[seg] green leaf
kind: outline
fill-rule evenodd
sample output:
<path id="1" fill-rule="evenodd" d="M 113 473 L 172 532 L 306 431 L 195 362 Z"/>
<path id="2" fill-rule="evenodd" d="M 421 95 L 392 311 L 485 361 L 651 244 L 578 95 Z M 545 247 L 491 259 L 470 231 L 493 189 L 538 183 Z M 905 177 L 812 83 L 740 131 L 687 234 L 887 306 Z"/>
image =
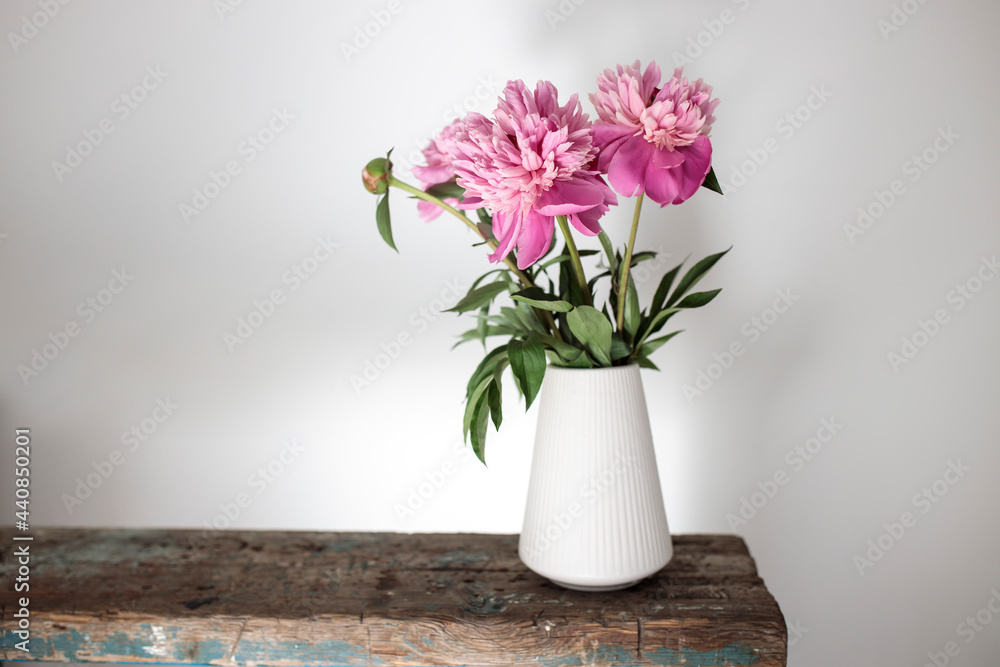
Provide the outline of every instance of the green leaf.
<path id="1" fill-rule="evenodd" d="M 495 273 L 503 273 L 508 270 L 504 268 L 499 268 L 487 272 L 482 275 L 474 281 L 469 290 L 476 288 L 481 283 L 489 276 Z"/>
<path id="2" fill-rule="evenodd" d="M 503 373 L 509 364 L 509 358 L 505 356 L 496 364 L 493 373 L 493 381 L 497 384 L 498 388 L 502 387 L 502 382 L 501 382 Z"/>
<path id="3" fill-rule="evenodd" d="M 487 319 L 489 312 L 489 303 L 480 309 L 479 316 L 477 319 L 476 331 L 485 352 L 486 338 L 489 334 L 489 327 Z"/>
<path id="4" fill-rule="evenodd" d="M 477 222 L 476 226 L 484 241 L 474 245 L 481 245 L 484 243 L 486 243 L 493 238 L 491 224 L 482 222 Z"/>
<path id="5" fill-rule="evenodd" d="M 669 308 L 687 293 L 715 264 L 719 259 L 731 250 L 731 247 L 725 251 L 706 257 L 693 266 L 684 276 L 679 283 L 677 287 L 665 304 Z"/>
<path id="6" fill-rule="evenodd" d="M 724 194 L 721 188 L 720 184 L 714 171 L 714 167 L 710 167 L 710 169 L 702 185 L 702 186 L 719 194 L 722 195 Z"/>
<path id="7" fill-rule="evenodd" d="M 655 258 L 657 253 L 654 251 L 641 251 L 634 253 L 631 259 L 630 265 L 630 269 L 643 261 L 649 260 Z"/>
<path id="8" fill-rule="evenodd" d="M 619 332 L 615 332 L 612 337 L 610 356 L 613 361 L 625 358 L 632 354 L 632 349 L 624 340 L 623 336 Z"/>
<path id="9" fill-rule="evenodd" d="M 489 324 L 501 329 L 508 330 L 511 334 L 515 334 L 522 329 L 521 325 L 515 326 L 509 321 L 507 316 L 503 314 L 496 314 L 492 315 L 488 315 L 486 319 Z M 510 308 L 505 306 L 500 309 L 502 310 L 505 308 Z"/>
<path id="10" fill-rule="evenodd" d="M 672 338 L 684 330 L 679 330 L 646 342 L 642 345 L 638 351 L 637 356 L 643 356 L 647 357 Z"/>
<path id="11" fill-rule="evenodd" d="M 485 337 L 518 335 L 521 331 L 508 326 L 499 326 L 487 324 L 485 333 Z M 478 328 L 472 329 L 462 333 L 458 336 L 459 340 L 450 349 L 454 349 L 467 342 L 475 340 L 481 341 L 485 344 L 485 340 Z"/>
<path id="12" fill-rule="evenodd" d="M 578 348 L 574 348 L 576 355 L 568 359 L 560 356 L 551 350 L 547 350 L 550 356 L 550 360 L 554 365 L 571 368 L 590 368 L 595 367 L 590 357 L 585 351 Z"/>
<path id="13" fill-rule="evenodd" d="M 582 350 L 580 350 L 580 354 L 577 359 L 565 365 L 571 368 L 592 368 L 596 367 L 590 356 Z"/>
<path id="14" fill-rule="evenodd" d="M 650 314 L 654 315 L 662 309 L 673 283 L 683 264 L 682 262 L 662 277 L 654 296 L 650 309 Z"/>
<path id="15" fill-rule="evenodd" d="M 696 308 L 704 306 L 713 300 L 717 294 L 721 292 L 721 288 L 715 290 L 691 293 L 684 298 L 681 302 L 677 304 L 676 308 Z"/>
<path id="16" fill-rule="evenodd" d="M 526 304 L 520 303 L 515 303 L 515 307 L 505 306 L 500 307 L 500 315 L 506 324 L 521 334 L 544 333 L 545 329 L 538 321 L 532 308 Z"/>
<path id="17" fill-rule="evenodd" d="M 588 282 L 588 287 L 593 294 L 595 286 L 600 279 L 606 277 L 610 276 L 610 271 L 605 271 L 592 277 Z"/>
<path id="18" fill-rule="evenodd" d="M 583 305 L 584 301 L 580 286 L 572 266 L 572 262 L 562 262 L 560 265 L 560 292 L 566 300 L 575 306 Z M 565 245 L 561 254 L 569 256 L 568 248 Z"/>
<path id="19" fill-rule="evenodd" d="M 638 356 L 635 360 L 636 364 L 640 366 L 640 368 L 645 368 L 654 370 L 659 371 L 660 369 L 652 362 L 647 358 L 643 356 Z"/>
<path id="20" fill-rule="evenodd" d="M 521 320 L 526 326 L 528 331 L 538 334 L 546 333 L 547 329 L 541 320 L 539 311 L 525 303 L 519 301 L 515 306 Z"/>
<path id="21" fill-rule="evenodd" d="M 479 382 L 473 392 L 467 397 L 465 411 L 463 419 L 463 435 L 469 435 L 476 416 L 476 410 L 488 388 L 489 383 L 492 382 L 492 368 L 490 374 Z"/>
<path id="22" fill-rule="evenodd" d="M 478 309 L 488 304 L 498 295 L 508 290 L 509 283 L 502 281 L 496 281 L 471 290 L 467 295 L 454 306 L 446 311 L 460 313 Z"/>
<path id="23" fill-rule="evenodd" d="M 526 403 L 526 409 L 530 407 L 541 387 L 545 372 L 546 362 L 544 347 L 537 336 L 529 336 L 526 340 L 511 339 L 507 347 L 511 370 L 525 397 Z"/>
<path id="24" fill-rule="evenodd" d="M 378 230 L 384 241 L 394 250 L 398 251 L 394 243 L 392 235 L 389 202 L 389 195 L 387 191 L 378 202 L 376 213 L 376 217 Z"/>
<path id="25" fill-rule="evenodd" d="M 609 237 L 602 229 L 598 236 L 608 261 L 609 267 L 609 271 L 614 271 L 616 267 L 614 249 Z"/>
<path id="26" fill-rule="evenodd" d="M 540 341 L 557 355 L 560 359 L 560 363 L 567 363 L 575 360 L 579 358 L 580 354 L 586 354 L 581 349 L 563 341 L 559 340 L 548 334 L 538 334 L 537 336 Z"/>
<path id="27" fill-rule="evenodd" d="M 629 280 L 626 290 L 626 296 L 624 326 L 630 337 L 634 339 L 639 327 L 641 320 L 641 314 L 639 306 L 637 292 L 634 280 Z"/>
<path id="28" fill-rule="evenodd" d="M 578 307 L 566 314 L 567 323 L 570 330 L 597 362 L 603 366 L 610 367 L 612 362 L 610 357 L 613 329 L 609 320 L 599 311 L 592 307 L 583 305 Z"/>
<path id="29" fill-rule="evenodd" d="M 681 308 L 674 307 L 665 309 L 658 312 L 651 320 L 648 326 L 642 334 L 640 339 L 637 345 L 641 345 L 647 337 L 657 332 L 665 324 L 666 320 L 681 310 Z"/>
<path id="30" fill-rule="evenodd" d="M 460 199 L 464 198 L 465 190 L 453 180 L 434 185 L 426 189 L 425 192 L 440 199 L 455 198 Z"/>
<path id="31" fill-rule="evenodd" d="M 483 395 L 477 402 L 473 412 L 470 431 L 470 441 L 477 457 L 485 466 L 485 444 L 487 432 L 487 426 L 490 412 L 487 395 Z"/>
<path id="32" fill-rule="evenodd" d="M 487 395 L 489 408 L 495 428 L 498 432 L 502 421 L 501 390 L 496 379 L 496 373 L 493 379 L 488 386 Z"/>
<path id="33" fill-rule="evenodd" d="M 501 317 L 506 321 L 507 325 L 514 329 L 520 334 L 528 334 L 532 332 L 533 328 L 524 322 L 522 315 L 516 307 L 504 306 L 500 308 Z"/>
<path id="34" fill-rule="evenodd" d="M 539 287 L 533 286 L 512 294 L 511 298 L 516 301 L 519 301 L 544 310 L 559 312 L 568 312 L 574 308 L 569 302 L 561 300 L 554 296 L 546 293 Z"/>
<path id="35" fill-rule="evenodd" d="M 492 374 L 493 370 L 497 364 L 506 359 L 506 345 L 502 345 L 495 348 L 487 354 L 477 367 L 467 385 L 466 392 L 467 401 L 474 393 L 484 379 Z"/>
<path id="36" fill-rule="evenodd" d="M 547 260 L 543 263 L 537 266 L 537 270 L 543 270 L 553 264 L 568 261 L 572 259 L 571 255 L 561 254 L 557 256 Z M 598 253 L 599 251 L 591 249 L 578 250 L 579 255 L 582 257 L 590 256 Z"/>

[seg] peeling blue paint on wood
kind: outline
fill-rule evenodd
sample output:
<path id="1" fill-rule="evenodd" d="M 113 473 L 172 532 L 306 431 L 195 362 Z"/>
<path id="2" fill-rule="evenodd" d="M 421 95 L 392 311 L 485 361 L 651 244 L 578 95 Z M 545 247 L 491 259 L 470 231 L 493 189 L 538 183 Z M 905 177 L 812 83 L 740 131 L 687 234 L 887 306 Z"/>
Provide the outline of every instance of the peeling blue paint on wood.
<path id="1" fill-rule="evenodd" d="M 144 637 L 118 633 L 108 636 L 99 644 L 92 643 L 85 635 L 75 631 L 54 634 L 46 639 L 32 638 L 26 658 L 32 661 L 55 655 L 72 662 L 104 662 L 109 658 L 126 660 L 131 657 L 155 664 L 209 663 L 228 659 L 232 647 L 217 641 L 186 641 L 178 638 L 179 628 L 161 628 L 144 625 Z M 758 662 L 759 654 L 750 647 L 734 644 L 708 651 L 687 648 L 675 649 L 647 647 L 643 654 L 644 662 L 637 662 L 636 650 L 623 646 L 602 644 L 587 652 L 585 656 L 561 657 L 538 656 L 532 661 L 543 667 L 570 667 L 596 663 L 626 667 L 646 665 L 728 665 L 751 666 Z M 232 657 L 236 664 L 256 663 L 261 664 L 289 661 L 300 663 L 320 662 L 330 665 L 387 664 L 376 656 L 370 656 L 365 646 L 343 641 L 320 641 L 310 645 L 291 641 L 253 640 L 242 640 Z M 417 656 L 435 647 L 435 641 L 427 636 L 413 640 L 400 638 Z M 7 634 L 0 645 L 3 649 L 12 649 L 17 637 Z M 156 634 L 170 639 L 169 644 L 156 644 Z"/>
<path id="2" fill-rule="evenodd" d="M 451 551 L 432 558 L 431 563 L 436 567 L 443 569 L 453 569 L 466 568 L 476 566 L 481 566 L 489 562 L 493 556 L 490 553 L 481 551 L 470 551 L 462 550 L 460 551 Z"/>
<path id="3" fill-rule="evenodd" d="M 370 656 L 366 647 L 345 641 L 325 640 L 309 644 L 298 643 L 291 641 L 241 641 L 233 657 L 237 663 L 245 664 L 249 662 L 262 663 L 270 662 L 321 663 L 336 665 L 351 665 L 366 664 L 381 665 L 386 663 L 377 656 Z"/>
<path id="4" fill-rule="evenodd" d="M 684 648 L 678 650 L 661 647 L 653 650 L 644 650 L 644 656 L 656 664 L 670 664 L 681 663 L 695 665 L 736 665 L 747 666 L 755 664 L 760 658 L 759 653 L 751 648 L 740 644 L 733 644 L 714 650 L 706 651 Z"/>
<path id="5" fill-rule="evenodd" d="M 494 614 L 506 611 L 507 607 L 506 601 L 499 598 L 494 593 L 489 593 L 484 595 L 474 595 L 470 600 L 469 605 L 465 607 L 469 611 L 479 614 Z"/>
<path id="6" fill-rule="evenodd" d="M 44 639 L 33 637 L 29 643 L 29 653 L 25 655 L 26 660 L 37 660 L 52 656 L 60 656 L 71 662 L 88 662 L 127 661 L 131 658 L 163 664 L 181 664 L 188 663 L 209 664 L 214 661 L 227 660 L 233 647 L 216 640 L 191 641 L 178 638 L 179 628 L 153 628 L 147 625 L 148 632 L 137 635 L 117 633 L 104 637 L 98 645 L 78 631 L 61 632 Z M 321 640 L 311 644 L 292 641 L 243 639 L 232 657 L 237 664 L 278 662 L 287 661 L 313 663 L 319 662 L 333 665 L 386 664 L 379 657 L 370 655 L 365 646 L 344 641 Z M 11 635 L 3 637 L 2 649 L 14 649 L 17 638 Z M 433 640 L 423 639 L 424 648 L 434 648 Z M 156 641 L 157 635 L 168 638 L 169 642 Z M 412 646 L 418 652 L 423 649 Z"/>

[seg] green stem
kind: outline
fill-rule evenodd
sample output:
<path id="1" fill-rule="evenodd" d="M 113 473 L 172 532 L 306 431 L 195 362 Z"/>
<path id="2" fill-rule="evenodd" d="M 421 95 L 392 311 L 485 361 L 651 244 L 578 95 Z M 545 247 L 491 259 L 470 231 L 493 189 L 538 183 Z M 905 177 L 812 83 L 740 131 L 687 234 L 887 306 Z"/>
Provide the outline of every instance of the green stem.
<path id="1" fill-rule="evenodd" d="M 640 213 L 644 197 L 644 193 L 640 193 L 636 200 L 631 230 L 627 247 L 620 274 L 617 309 L 617 327 L 619 331 L 623 330 L 625 308 L 627 299 L 627 292 L 629 273 Z"/>
<path id="2" fill-rule="evenodd" d="M 391 175 L 388 182 L 390 186 L 397 187 L 419 198 L 434 204 L 456 217 L 469 227 L 488 244 L 491 249 L 496 250 L 497 246 L 493 241 L 485 237 L 476 225 L 463 213 L 438 198 L 395 178 Z M 505 257 L 503 261 L 507 264 L 508 268 L 516 275 L 525 287 L 531 287 L 535 284 L 517 267 L 509 257 Z"/>
<path id="3" fill-rule="evenodd" d="M 391 186 L 397 187 L 419 198 L 434 204 L 453 215 L 463 222 L 479 235 L 482 236 L 478 228 L 465 214 L 446 203 L 442 200 L 402 181 L 390 175 L 388 183 Z"/>
<path id="4" fill-rule="evenodd" d="M 574 241 L 567 222 L 566 216 L 556 216 L 556 217 L 556 218 L 566 242 L 570 254 L 571 260 L 585 304 L 589 306 L 593 306 L 593 302 L 587 282 L 579 253 Z"/>
<path id="5" fill-rule="evenodd" d="M 453 215 L 467 225 L 481 238 L 485 241 L 492 250 L 496 250 L 497 244 L 482 234 L 479 228 L 462 212 L 451 206 L 442 200 L 400 180 L 390 174 L 387 185 L 396 187 L 411 194 L 416 197 L 434 204 Z M 556 339 L 562 341 L 562 337 L 552 315 L 549 311 L 535 308 L 535 312 L 549 328 Z M 525 287 L 534 287 L 533 283 L 528 276 L 521 271 L 508 256 L 503 261 L 507 266 L 518 278 Z"/>

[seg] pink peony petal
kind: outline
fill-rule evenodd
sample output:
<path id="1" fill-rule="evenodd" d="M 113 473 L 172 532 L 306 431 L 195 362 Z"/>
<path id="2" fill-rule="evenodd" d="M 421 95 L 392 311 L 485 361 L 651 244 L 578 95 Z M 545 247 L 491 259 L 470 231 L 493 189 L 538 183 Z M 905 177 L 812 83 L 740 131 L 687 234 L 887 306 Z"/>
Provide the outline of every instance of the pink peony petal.
<path id="1" fill-rule="evenodd" d="M 569 220 L 578 231 L 587 236 L 593 236 L 599 234 L 601 230 L 599 223 L 600 218 L 609 211 L 610 207 L 618 204 L 618 199 L 614 192 L 600 176 L 588 174 L 580 178 L 594 185 L 602 194 L 602 204 L 570 216 Z"/>
<path id="2" fill-rule="evenodd" d="M 646 196 L 653 201 L 664 206 L 673 202 L 680 191 L 680 185 L 678 181 L 680 174 L 680 168 L 660 168 L 649 162 L 645 176 Z"/>
<path id="3" fill-rule="evenodd" d="M 595 209 L 586 219 L 596 221 L 608 208 L 607 185 L 594 179 L 593 166 L 598 155 L 591 132 L 592 125 L 575 94 L 564 105 L 559 106 L 556 89 L 551 83 L 540 81 L 532 92 L 522 81 L 510 81 L 499 98 L 493 121 L 477 113 L 467 114 L 457 132 L 451 163 L 459 185 L 467 192 L 459 208 L 467 210 L 486 207 L 493 212 L 493 231 L 500 244 L 490 260 L 501 261 L 516 245 L 522 269 L 538 259 L 549 247 L 554 226 L 553 215 L 565 215 Z"/>
<path id="4" fill-rule="evenodd" d="M 616 70 L 607 69 L 597 77 L 598 92 L 590 95 L 599 119 L 593 126 L 592 133 L 599 152 L 596 166 L 598 170 L 607 172 L 609 181 L 618 193 L 629 196 L 646 190 L 653 200 L 663 204 L 683 202 L 697 191 L 711 166 L 711 148 L 706 143 L 718 101 L 711 98 L 712 89 L 700 79 L 693 83 L 684 78 L 682 68 L 677 68 L 670 79 L 659 88 L 661 72 L 652 61 L 643 72 L 638 61 L 628 66 L 619 65 Z M 655 149 L 640 150 L 640 142 Z"/>
<path id="5" fill-rule="evenodd" d="M 451 179 L 455 175 L 449 159 L 448 165 L 442 165 L 414 166 L 411 170 L 414 176 L 424 184 L 425 189 L 431 185 L 442 183 Z"/>
<path id="6" fill-rule="evenodd" d="M 643 191 L 643 186 L 647 165 L 651 162 L 654 146 L 640 137 L 631 137 L 622 144 L 609 164 L 608 179 L 615 191 L 624 196 L 632 196 Z"/>
<path id="7" fill-rule="evenodd" d="M 685 154 L 678 149 L 672 151 L 665 148 L 653 151 L 653 163 L 656 167 L 669 169 L 681 165 L 685 160 Z"/>
<path id="8" fill-rule="evenodd" d="M 603 203 L 604 195 L 598 186 L 580 179 L 575 179 L 567 181 L 557 181 L 536 200 L 535 210 L 544 215 L 549 216 L 566 215 L 586 210 Z"/>
<path id="9" fill-rule="evenodd" d="M 710 138 L 703 136 L 699 136 L 692 145 L 677 151 L 683 151 L 685 159 L 680 168 L 680 189 L 679 198 L 674 199 L 673 204 L 682 203 L 695 194 L 703 183 L 711 167 L 712 148 Z"/>
<path id="10" fill-rule="evenodd" d="M 498 248 L 489 256 L 489 260 L 494 263 L 502 261 L 511 251 L 516 243 L 521 226 L 520 220 L 518 216 L 511 216 L 496 212 L 493 216 L 492 225 L 493 235 L 498 241 Z"/>
<path id="11" fill-rule="evenodd" d="M 525 215 L 525 219 L 521 226 L 522 230 L 517 242 L 517 264 L 519 269 L 524 269 L 532 265 L 546 253 L 551 245 L 554 229 L 554 217 L 546 216 L 534 211 L 530 211 Z"/>
<path id="12" fill-rule="evenodd" d="M 602 231 L 599 222 L 600 218 L 606 213 L 607 207 L 595 207 L 579 213 L 571 215 L 568 219 L 575 229 L 586 236 L 596 236 Z"/>
<path id="13" fill-rule="evenodd" d="M 643 90 L 651 92 L 659 83 L 661 79 L 661 71 L 654 61 L 650 61 L 643 75 Z M 637 71 L 640 67 L 640 61 L 637 60 L 634 65 Z M 646 99 L 643 103 L 648 104 L 650 100 Z"/>
<path id="14" fill-rule="evenodd" d="M 597 175 L 588 175 L 586 178 L 596 184 L 600 189 L 604 198 L 603 202 L 605 206 L 614 206 L 618 205 L 618 200 L 616 195 L 612 189 L 608 185 L 603 178 Z"/>
<path id="15" fill-rule="evenodd" d="M 597 169 L 602 172 L 607 172 L 608 165 L 623 142 L 636 133 L 635 128 L 624 125 L 602 124 L 594 124 L 592 128 L 593 145 L 598 149 Z"/>
<path id="16" fill-rule="evenodd" d="M 628 140 L 631 136 L 623 136 L 608 144 L 598 153 L 596 165 L 599 172 L 603 173 L 607 173 L 611 162 L 622 144 Z"/>
<path id="17" fill-rule="evenodd" d="M 455 207 L 461 210 L 472 210 L 481 208 L 485 205 L 481 198 L 473 196 L 467 195 L 463 197 L 462 202 L 455 204 Z"/>
<path id="18" fill-rule="evenodd" d="M 440 207 L 430 202 L 419 200 L 417 203 L 418 212 L 419 216 L 426 222 L 430 222 L 440 216 L 443 211 Z"/>
<path id="19" fill-rule="evenodd" d="M 432 139 L 427 147 L 423 149 L 422 153 L 427 163 L 426 166 L 414 166 L 411 171 L 417 179 L 421 181 L 422 187 L 426 189 L 433 185 L 446 182 L 455 177 L 454 163 L 457 146 L 457 137 L 463 126 L 462 121 L 456 119 L 442 130 L 437 136 Z"/>
<path id="20" fill-rule="evenodd" d="M 621 125 L 595 124 L 592 129 L 593 142 L 599 149 L 608 144 L 616 140 L 636 134 L 636 129 L 632 127 Z"/>

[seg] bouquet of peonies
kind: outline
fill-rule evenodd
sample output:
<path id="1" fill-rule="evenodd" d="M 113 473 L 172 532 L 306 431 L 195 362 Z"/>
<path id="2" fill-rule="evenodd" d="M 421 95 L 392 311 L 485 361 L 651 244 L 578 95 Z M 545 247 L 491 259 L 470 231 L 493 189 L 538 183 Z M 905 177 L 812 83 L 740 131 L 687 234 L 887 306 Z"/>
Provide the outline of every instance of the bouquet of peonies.
<path id="1" fill-rule="evenodd" d="M 702 259 L 676 281 L 681 265 L 664 274 L 648 308 L 641 308 L 629 271 L 640 262 L 656 257 L 654 252 L 633 252 L 644 197 L 664 206 L 683 203 L 702 187 L 722 193 L 711 165 L 712 149 L 709 134 L 718 102 L 704 81 L 689 82 L 678 68 L 661 88 L 661 70 L 651 62 L 643 72 L 638 60 L 632 65 L 605 70 L 597 79 L 597 92 L 589 95 L 599 119 L 591 123 L 575 94 L 561 106 L 554 85 L 541 80 L 533 92 L 521 81 L 508 81 L 492 119 L 473 112 L 445 127 L 423 152 L 427 165 L 412 169 L 424 187 L 417 188 L 394 177 L 389 155 L 370 161 L 362 173 L 367 190 L 381 196 L 377 206 L 377 225 L 383 239 L 393 248 L 387 188 L 396 187 L 418 198 L 419 215 L 429 222 L 445 211 L 462 221 L 492 250 L 489 260 L 503 265 L 481 276 L 451 311 L 475 314 L 476 326 L 461 336 L 459 343 L 501 337 L 508 340 L 487 353 L 467 384 L 463 431 L 482 462 L 489 420 L 498 430 L 502 420 L 501 378 L 508 365 L 528 408 L 540 389 L 547 364 L 584 368 L 634 364 L 656 370 L 648 356 L 680 331 L 659 334 L 670 318 L 678 312 L 707 305 L 721 290 L 690 292 L 693 287 L 728 250 Z M 635 198 L 633 221 L 624 254 L 615 251 L 599 220 L 619 201 L 616 194 Z M 572 232 L 598 237 L 603 253 L 598 273 L 587 280 L 581 259 L 602 251 L 578 249 Z M 610 282 L 606 301 L 599 310 L 594 304 L 595 286 L 606 277 Z M 551 256 L 556 225 L 564 242 L 561 252 Z M 507 295 L 510 303 L 494 307 L 499 295 Z"/>

